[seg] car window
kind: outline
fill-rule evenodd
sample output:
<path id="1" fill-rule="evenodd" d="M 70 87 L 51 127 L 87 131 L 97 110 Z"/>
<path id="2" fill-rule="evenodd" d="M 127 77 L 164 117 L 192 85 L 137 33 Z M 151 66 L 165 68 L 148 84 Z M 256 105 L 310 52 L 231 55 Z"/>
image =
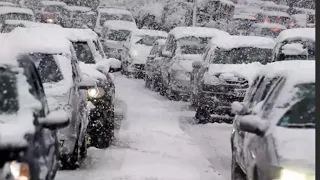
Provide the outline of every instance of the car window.
<path id="1" fill-rule="evenodd" d="M 96 63 L 92 52 L 87 42 L 74 42 L 71 44 L 73 44 L 77 57 L 78 60 L 87 64 L 94 64 Z"/>
<path id="2" fill-rule="evenodd" d="M 96 51 L 100 53 L 99 54 L 103 57 L 105 57 L 102 45 L 99 43 L 99 40 L 95 41 L 93 41 Z"/>

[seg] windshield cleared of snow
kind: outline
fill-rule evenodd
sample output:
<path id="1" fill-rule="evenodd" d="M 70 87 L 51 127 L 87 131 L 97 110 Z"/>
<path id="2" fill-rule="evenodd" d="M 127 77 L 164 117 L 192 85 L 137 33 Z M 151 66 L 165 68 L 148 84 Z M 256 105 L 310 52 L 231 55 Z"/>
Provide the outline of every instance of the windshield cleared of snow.
<path id="1" fill-rule="evenodd" d="M 8 69 L 0 68 L 0 100 L 1 98 L 0 105 L 0 114 L 9 114 L 16 113 L 19 109 L 18 95 L 16 83 L 17 83 L 16 77 L 14 72 L 13 72 Z"/>

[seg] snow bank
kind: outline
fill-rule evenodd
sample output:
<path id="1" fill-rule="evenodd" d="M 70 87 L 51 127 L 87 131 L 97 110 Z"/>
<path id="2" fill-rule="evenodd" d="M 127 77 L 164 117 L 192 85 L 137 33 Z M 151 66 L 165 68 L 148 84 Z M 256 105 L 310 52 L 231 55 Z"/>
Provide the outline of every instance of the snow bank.
<path id="1" fill-rule="evenodd" d="M 136 24 L 133 22 L 124 21 L 116 20 L 111 20 L 104 22 L 104 27 L 107 27 L 111 29 L 118 30 L 133 30 L 138 29 Z"/>
<path id="2" fill-rule="evenodd" d="M 283 25 L 275 23 L 256 23 L 251 26 L 253 27 L 268 28 L 272 29 L 270 28 L 288 29 Z"/>
<path id="3" fill-rule="evenodd" d="M 251 36 L 235 36 L 221 37 L 222 36 L 214 38 L 211 41 L 211 45 L 213 45 L 223 49 L 229 50 L 234 48 L 245 47 L 254 47 L 266 49 L 273 49 L 275 45 L 275 41 L 272 39 L 267 37 Z"/>
<path id="4" fill-rule="evenodd" d="M 88 12 L 92 11 L 92 9 L 88 7 L 82 6 L 65 6 L 65 8 L 69 11 L 77 11 L 84 12 Z"/>
<path id="5" fill-rule="evenodd" d="M 31 9 L 16 7 L 6 7 L 2 6 L 4 7 L 0 7 L 0 14 L 15 13 L 19 13 L 28 14 L 34 16 L 34 14 L 32 10 Z"/>
<path id="6" fill-rule="evenodd" d="M 300 43 L 290 43 L 292 44 L 287 44 L 282 47 L 282 53 L 286 55 L 297 55 L 306 54 L 308 53 L 306 49 L 304 49 L 302 44 Z"/>
<path id="7" fill-rule="evenodd" d="M 63 2 L 59 1 L 40 1 L 42 5 L 49 6 L 67 6 L 67 4 Z"/>
<path id="8" fill-rule="evenodd" d="M 303 39 L 315 41 L 315 28 L 295 28 L 291 29 L 283 30 L 276 39 L 276 42 L 282 42 L 286 40 L 293 39 Z"/>
<path id="9" fill-rule="evenodd" d="M 198 37 L 206 37 L 223 36 L 229 36 L 230 34 L 224 31 L 213 28 L 199 27 L 177 27 L 172 30 L 168 33 L 174 35 L 176 39 L 180 39 L 180 38 L 193 36 Z"/>

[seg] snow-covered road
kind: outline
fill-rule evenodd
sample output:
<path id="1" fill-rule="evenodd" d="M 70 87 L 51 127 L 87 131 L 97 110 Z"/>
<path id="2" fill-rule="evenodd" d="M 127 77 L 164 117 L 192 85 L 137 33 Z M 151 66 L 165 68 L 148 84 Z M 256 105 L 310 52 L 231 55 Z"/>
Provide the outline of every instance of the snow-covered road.
<path id="1" fill-rule="evenodd" d="M 156 93 L 144 88 L 143 80 L 129 79 L 117 74 L 116 81 L 116 111 L 121 124 L 116 136 L 117 140 L 113 146 L 105 150 L 90 148 L 88 152 L 88 156 L 80 169 L 76 171 L 60 171 L 55 179 L 62 180 L 172 180 L 230 180 L 230 145 L 229 141 L 231 126 L 219 124 L 197 125 L 190 125 L 194 112 L 188 110 L 188 103 L 184 102 L 175 102 L 167 100 Z"/>

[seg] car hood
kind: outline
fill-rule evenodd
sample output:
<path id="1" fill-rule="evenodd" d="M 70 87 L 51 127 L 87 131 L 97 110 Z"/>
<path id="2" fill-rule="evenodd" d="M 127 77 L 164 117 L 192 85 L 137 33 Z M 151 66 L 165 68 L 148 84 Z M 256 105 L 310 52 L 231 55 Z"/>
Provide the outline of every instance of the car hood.
<path id="1" fill-rule="evenodd" d="M 136 64 L 145 64 L 147 60 L 147 58 L 152 48 L 153 47 L 143 45 L 133 44 L 130 49 L 131 57 L 133 57 L 133 63 Z M 134 55 L 135 54 L 137 55 Z"/>
<path id="2" fill-rule="evenodd" d="M 315 133 L 315 129 L 298 129 L 290 128 L 276 127 L 273 132 L 273 137 L 275 144 L 279 160 L 280 166 L 291 169 L 289 167 L 296 168 L 300 168 L 304 170 L 315 172 Z"/>
<path id="3" fill-rule="evenodd" d="M 209 76 L 213 76 L 217 74 L 221 74 L 220 75 L 219 77 L 224 79 L 225 80 L 234 80 L 239 77 L 244 78 L 249 81 L 249 84 L 251 84 L 253 80 L 254 76 L 255 76 L 262 66 L 262 64 L 258 62 L 253 62 L 255 63 L 243 64 L 210 64 L 208 72 Z"/>
<path id="4" fill-rule="evenodd" d="M 175 57 L 178 61 L 175 62 L 176 66 L 178 66 L 182 67 L 185 71 L 190 72 L 192 72 L 193 68 L 192 64 L 193 64 L 194 61 L 201 61 L 202 59 L 201 55 L 195 54 L 191 55 L 179 55 Z M 175 66 L 172 67 L 175 68 Z"/>
<path id="5" fill-rule="evenodd" d="M 109 70 L 109 66 L 108 62 L 106 62 L 106 66 L 103 66 L 103 64 L 99 65 L 95 64 L 86 64 L 82 62 L 79 63 L 79 64 L 81 71 L 83 74 L 98 80 L 101 81 L 106 80 L 106 75 L 108 74 Z M 102 72 L 98 71 L 98 65 Z"/>

